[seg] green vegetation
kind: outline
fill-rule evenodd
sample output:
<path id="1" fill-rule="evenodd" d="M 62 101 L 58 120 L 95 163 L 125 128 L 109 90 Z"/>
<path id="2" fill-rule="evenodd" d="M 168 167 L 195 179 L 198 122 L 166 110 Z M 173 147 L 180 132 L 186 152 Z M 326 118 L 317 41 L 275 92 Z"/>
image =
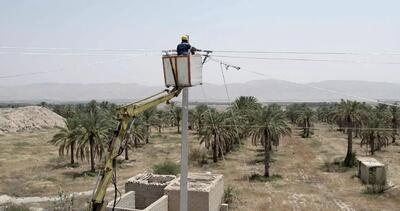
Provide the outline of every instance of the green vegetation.
<path id="1" fill-rule="evenodd" d="M 196 163 L 200 166 L 202 166 L 206 164 L 208 164 L 208 157 L 206 152 L 202 150 L 195 148 L 193 149 L 191 149 L 189 153 L 189 160 Z"/>
<path id="2" fill-rule="evenodd" d="M 252 174 L 249 178 L 250 181 L 253 182 L 269 182 L 278 180 L 282 179 L 282 176 L 280 175 L 275 174 L 268 177 L 266 177 L 263 175 L 262 175 L 255 173 L 256 174 Z"/>
<path id="3" fill-rule="evenodd" d="M 229 185 L 224 189 L 224 197 L 223 202 L 228 204 L 232 204 L 233 203 L 237 200 L 238 200 L 238 193 L 234 187 Z"/>
<path id="4" fill-rule="evenodd" d="M 353 150 L 353 138 L 361 138 L 360 145 L 368 149 L 371 155 L 397 140 L 400 117 L 400 111 L 396 105 L 390 106 L 383 105 L 371 106 L 364 103 L 343 100 L 339 103 L 302 104 L 294 103 L 283 108 L 275 103 L 264 107 L 254 96 L 241 96 L 225 109 L 216 109 L 203 104 L 198 105 L 189 111 L 189 128 L 198 138 L 202 150 L 192 149 L 190 153 L 190 160 L 201 166 L 209 163 L 209 158 L 216 164 L 235 149 L 242 147 L 244 141 L 251 140 L 253 144 L 262 146 L 262 157 L 255 157 L 256 163 L 264 162 L 264 177 L 270 176 L 269 169 L 272 146 L 278 147 L 281 138 L 291 134 L 291 129 L 297 128 L 302 138 L 312 137 L 314 124 L 318 121 L 327 124 L 339 126 L 339 131 L 347 135 L 347 151 L 344 160 L 339 166 L 352 167 L 355 163 L 355 154 Z M 59 147 L 59 156 L 69 155 L 70 166 L 78 166 L 75 159 L 86 160 L 90 163 L 90 170 L 95 173 L 96 163 L 103 159 L 115 126 L 115 112 L 116 104 L 92 101 L 87 104 L 65 105 L 55 105 L 44 103 L 40 104 L 49 108 L 66 118 L 66 128 L 62 128 L 53 138 L 51 142 Z M 152 138 L 165 137 L 162 133 L 167 128 L 176 127 L 176 132 L 180 132 L 182 107 L 171 104 L 170 109 L 151 109 L 138 116 L 132 123 L 123 146 L 125 160 L 129 160 L 129 150 L 134 150 L 142 145 L 150 143 Z M 341 171 L 339 167 L 331 162 L 326 161 L 323 168 L 327 171 Z M 308 142 L 315 148 L 319 148 L 321 144 L 317 138 L 313 138 Z M 152 129 L 156 129 L 159 134 L 151 136 Z"/>
<path id="5" fill-rule="evenodd" d="M 284 118 L 284 113 L 281 109 L 272 106 L 268 106 L 263 108 L 259 110 L 254 119 L 254 122 L 257 127 L 252 128 L 251 133 L 252 138 L 252 142 L 255 146 L 259 142 L 263 146 L 264 150 L 264 177 L 270 177 L 269 169 L 270 157 L 270 152 L 272 149 L 272 144 L 279 146 L 279 141 L 282 136 L 289 135 L 291 131 L 290 127 L 286 122 Z"/>
<path id="6" fill-rule="evenodd" d="M 338 104 L 334 112 L 334 117 L 333 118 L 341 128 L 347 131 L 348 138 L 347 151 L 346 156 L 344 162 L 346 167 L 350 167 L 352 164 L 352 156 L 353 152 L 352 148 L 353 140 L 353 130 L 356 128 L 361 126 L 363 122 L 368 119 L 368 114 L 366 110 L 366 105 L 359 102 L 346 100 L 348 101 L 342 100 L 340 104 Z"/>
<path id="7" fill-rule="evenodd" d="M 165 162 L 158 164 L 154 165 L 153 168 L 153 173 L 163 175 L 178 175 L 180 172 L 180 165 L 171 161 L 165 161 Z"/>

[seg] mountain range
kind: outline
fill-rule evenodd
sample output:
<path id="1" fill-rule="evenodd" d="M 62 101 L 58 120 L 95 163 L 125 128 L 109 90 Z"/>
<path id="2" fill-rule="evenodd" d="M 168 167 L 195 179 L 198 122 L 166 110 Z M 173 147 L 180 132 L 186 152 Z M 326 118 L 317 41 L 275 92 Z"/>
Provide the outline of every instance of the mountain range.
<path id="1" fill-rule="evenodd" d="M 262 102 L 324 102 L 339 101 L 341 98 L 365 101 L 379 100 L 386 101 L 396 101 L 400 100 L 400 84 L 381 82 L 355 81 L 346 81 L 342 80 L 307 83 L 300 84 L 287 81 L 270 79 L 266 80 L 258 80 L 241 83 L 237 83 L 227 84 L 228 96 L 224 85 L 219 85 L 206 83 L 201 86 L 191 87 L 189 95 L 191 101 L 204 102 L 204 101 L 215 102 L 227 102 L 239 96 L 255 96 Z M 106 100 L 114 102 L 127 102 L 147 97 L 164 89 L 162 86 L 148 86 L 136 84 L 109 83 L 87 84 L 42 83 L 38 84 L 7 86 L 0 86 L 0 102 L 38 102 L 42 101 L 53 102 L 78 102 L 87 101 L 92 99 L 99 100 Z"/>

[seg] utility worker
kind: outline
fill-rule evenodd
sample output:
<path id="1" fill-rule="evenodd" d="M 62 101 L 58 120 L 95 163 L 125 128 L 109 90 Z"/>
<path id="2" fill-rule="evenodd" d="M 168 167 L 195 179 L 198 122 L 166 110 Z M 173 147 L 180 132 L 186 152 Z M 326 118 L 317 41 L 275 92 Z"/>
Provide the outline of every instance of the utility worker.
<path id="1" fill-rule="evenodd" d="M 200 51 L 200 49 L 197 49 L 189 44 L 189 37 L 188 35 L 184 35 L 182 36 L 181 37 L 181 42 L 177 47 L 177 54 L 180 55 L 188 55 L 189 53 L 189 52 L 194 55 L 195 51 Z"/>

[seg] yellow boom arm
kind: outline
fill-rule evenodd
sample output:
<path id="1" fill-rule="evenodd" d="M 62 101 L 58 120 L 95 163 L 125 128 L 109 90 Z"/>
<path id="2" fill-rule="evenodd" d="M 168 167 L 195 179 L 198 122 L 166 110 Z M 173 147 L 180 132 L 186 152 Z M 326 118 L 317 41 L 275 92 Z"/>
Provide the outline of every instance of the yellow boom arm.
<path id="1" fill-rule="evenodd" d="M 112 181 L 113 173 L 115 166 L 115 160 L 118 156 L 122 146 L 124 140 L 129 129 L 129 122 L 133 120 L 136 116 L 143 112 L 160 104 L 166 102 L 180 94 L 181 89 L 172 89 L 163 91 L 140 101 L 130 104 L 122 106 L 117 109 L 117 117 L 119 124 L 114 136 L 113 137 L 109 146 L 107 157 L 106 157 L 104 169 L 100 173 L 100 178 L 96 185 L 89 208 L 89 210 L 96 211 L 104 210 L 104 198 L 106 194 L 108 187 Z"/>

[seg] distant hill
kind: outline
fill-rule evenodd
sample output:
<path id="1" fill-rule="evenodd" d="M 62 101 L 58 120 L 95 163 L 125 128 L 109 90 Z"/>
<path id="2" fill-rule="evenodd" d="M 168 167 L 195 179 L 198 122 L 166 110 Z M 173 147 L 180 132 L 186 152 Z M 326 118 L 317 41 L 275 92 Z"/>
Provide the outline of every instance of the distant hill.
<path id="1" fill-rule="evenodd" d="M 400 84 L 379 82 L 353 81 L 325 81 L 313 83 L 301 84 L 280 80 L 274 80 L 261 80 L 251 81 L 244 83 L 238 83 L 228 84 L 228 90 L 231 99 L 243 95 L 251 95 L 256 97 L 263 102 L 306 102 L 337 101 L 342 98 L 362 100 L 363 99 L 372 99 L 389 101 L 400 100 Z M 164 87 L 148 86 L 133 84 L 107 83 L 101 84 L 68 84 L 47 83 L 43 84 L 38 84 L 14 86 L 6 86 L 0 87 L 0 102 L 38 102 L 42 101 L 59 102 L 68 102 L 87 101 L 92 99 L 99 100 L 107 100 L 117 102 L 125 102 L 146 97 L 164 89 Z M 224 102 L 228 101 L 224 85 L 204 84 L 203 86 L 206 96 L 205 98 L 200 86 L 191 88 L 190 95 L 191 101 L 204 101 L 206 97 L 208 101 L 219 102 Z M 362 97 L 357 99 L 355 96 Z"/>

